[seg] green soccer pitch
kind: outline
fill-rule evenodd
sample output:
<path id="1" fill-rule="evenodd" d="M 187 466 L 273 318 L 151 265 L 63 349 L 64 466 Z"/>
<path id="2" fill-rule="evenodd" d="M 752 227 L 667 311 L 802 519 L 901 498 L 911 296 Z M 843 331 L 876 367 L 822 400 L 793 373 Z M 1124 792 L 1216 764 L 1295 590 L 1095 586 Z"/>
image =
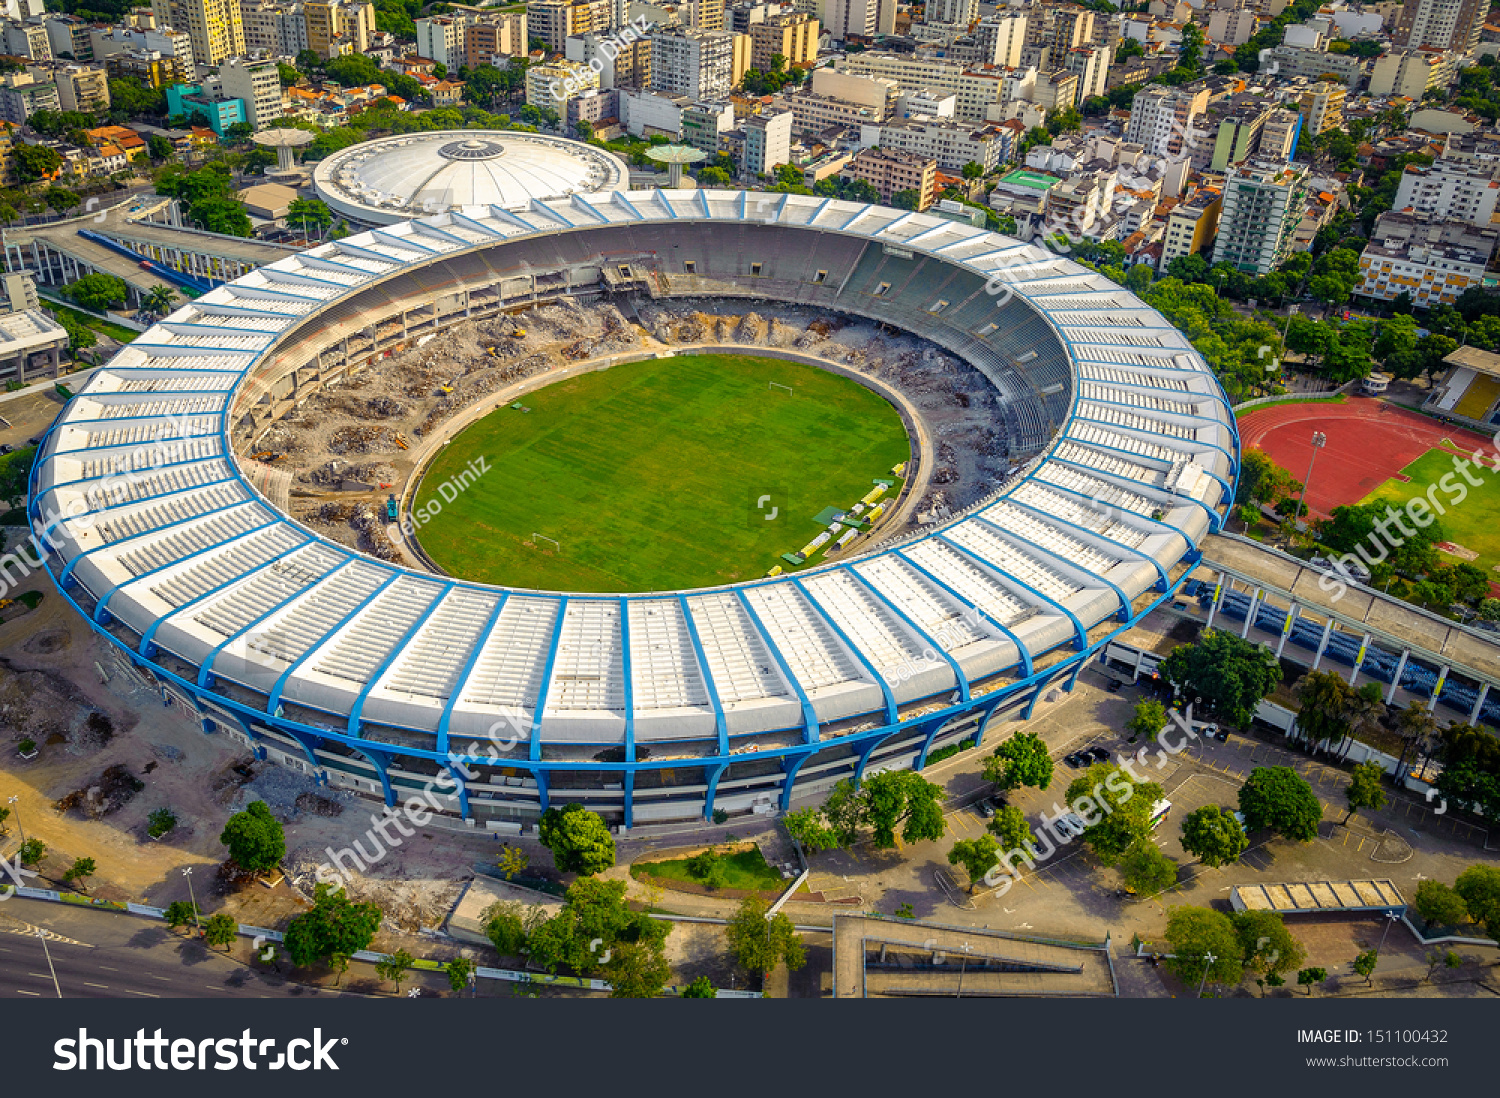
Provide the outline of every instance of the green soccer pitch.
<path id="1" fill-rule="evenodd" d="M 1478 554 L 1478 558 L 1470 562 L 1495 577 L 1495 567 L 1500 564 L 1500 526 L 1495 519 L 1500 513 L 1500 479 L 1485 469 L 1477 474 L 1484 480 L 1480 486 L 1465 485 L 1468 494 L 1462 503 L 1453 507 L 1449 493 L 1439 491 L 1435 498 L 1445 505 L 1446 513 L 1435 519 L 1445 538 Z M 1366 503 L 1376 502 L 1402 507 L 1412 498 L 1423 495 L 1446 474 L 1454 474 L 1454 454 L 1440 447 L 1426 452 L 1400 471 L 1407 480 L 1389 479 L 1359 502 Z M 1457 558 L 1445 556 L 1441 559 L 1447 564 L 1458 563 Z M 1454 476 L 1457 483 L 1465 483 L 1463 478 Z"/>
<path id="2" fill-rule="evenodd" d="M 436 563 L 456 577 L 511 586 L 574 592 L 633 592 L 716 585 L 759 577 L 821 532 L 813 518 L 826 506 L 848 508 L 912 453 L 901 415 L 885 399 L 857 382 L 798 362 L 736 355 L 691 355 L 629 363 L 562 381 L 520 398 L 528 413 L 506 405 L 457 434 L 422 475 L 413 510 L 417 541 Z M 461 472 L 483 466 L 489 470 L 458 491 Z"/>

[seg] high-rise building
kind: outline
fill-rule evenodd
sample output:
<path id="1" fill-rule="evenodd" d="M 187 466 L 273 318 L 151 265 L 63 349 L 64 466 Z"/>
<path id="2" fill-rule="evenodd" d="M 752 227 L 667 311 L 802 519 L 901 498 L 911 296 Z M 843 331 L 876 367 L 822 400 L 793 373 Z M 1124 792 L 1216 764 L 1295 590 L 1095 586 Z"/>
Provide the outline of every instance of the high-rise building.
<path id="1" fill-rule="evenodd" d="M 601 33 L 571 36 L 566 42 L 565 55 L 568 60 L 590 65 L 599 76 L 600 90 L 632 89 L 638 90 L 649 86 L 651 73 L 651 44 L 649 39 L 637 39 L 627 43 L 617 37 Z"/>
<path id="2" fill-rule="evenodd" d="M 1137 93 L 1131 103 L 1131 111 L 1125 137 L 1128 142 L 1141 145 L 1148 154 L 1155 156 L 1176 157 L 1182 155 L 1191 125 L 1207 108 L 1209 96 L 1208 88 L 1148 86 Z"/>
<path id="3" fill-rule="evenodd" d="M 1304 125 L 1301 114 L 1288 110 L 1282 109 L 1271 112 L 1262 129 L 1257 154 L 1260 159 L 1275 160 L 1289 160 L 1294 157 Z"/>
<path id="4" fill-rule="evenodd" d="M 528 52 L 528 21 L 526 11 L 487 14 L 479 21 L 466 23 L 464 30 L 464 64 L 472 70 L 482 64 L 492 64 L 495 57 L 508 57 L 524 55 Z"/>
<path id="5" fill-rule="evenodd" d="M 1332 129 L 1341 128 L 1343 124 L 1343 110 L 1347 95 L 1347 88 L 1342 84 L 1324 80 L 1315 84 L 1304 91 L 1298 102 L 1304 129 L 1312 138 Z"/>
<path id="6" fill-rule="evenodd" d="M 307 31 L 308 47 L 325 59 L 356 53 L 364 53 L 369 49 L 371 37 L 375 32 L 375 9 L 370 0 L 305 0 L 303 8 Z M 457 68 L 457 58 L 449 67 Z"/>
<path id="7" fill-rule="evenodd" d="M 34 61 L 49 61 L 53 58 L 49 37 L 45 27 L 38 23 L 23 23 L 7 19 L 0 26 L 3 31 L 3 43 L 4 51 L 8 56 L 24 58 Z"/>
<path id="8" fill-rule="evenodd" d="M 700 150 L 712 157 L 719 152 L 720 135 L 733 129 L 735 125 L 735 111 L 732 103 L 726 100 L 696 103 L 682 111 L 680 117 L 683 143 Z"/>
<path id="9" fill-rule="evenodd" d="M 734 85 L 735 35 L 728 32 L 700 31 L 677 27 L 651 36 L 651 87 L 658 91 L 682 95 L 694 100 L 726 98 Z"/>
<path id="10" fill-rule="evenodd" d="M 852 35 L 869 38 L 881 33 L 891 33 L 883 28 L 888 10 L 890 15 L 890 26 L 894 26 L 895 0 L 816 0 L 816 14 L 820 23 L 835 40 L 843 40 Z"/>
<path id="11" fill-rule="evenodd" d="M 1389 211 L 1379 216 L 1360 259 L 1361 281 L 1356 293 L 1389 302 L 1405 294 L 1414 306 L 1425 308 L 1452 303 L 1467 289 L 1481 285 L 1497 240 L 1497 229 L 1423 214 Z"/>
<path id="12" fill-rule="evenodd" d="M 302 2 L 283 2 L 279 0 L 239 0 L 246 51 L 253 53 L 264 53 L 276 56 L 294 56 L 309 47 L 307 23 Z"/>
<path id="13" fill-rule="evenodd" d="M 196 63 L 204 65 L 216 65 L 227 58 L 245 55 L 246 48 L 239 0 L 151 0 L 151 9 L 158 26 L 168 25 L 188 34 Z"/>
<path id="14" fill-rule="evenodd" d="M 566 60 L 558 60 L 531 66 L 526 73 L 526 102 L 540 110 L 551 109 L 565 116 L 569 99 L 599 89 L 599 77 L 588 65 Z"/>
<path id="15" fill-rule="evenodd" d="M 1405 0 L 1397 19 L 1392 41 L 1398 46 L 1413 48 L 1430 48 L 1470 54 L 1478 45 L 1489 5 L 1487 0 Z"/>
<path id="16" fill-rule="evenodd" d="M 740 172 L 746 180 L 753 180 L 760 176 L 773 174 L 777 166 L 789 163 L 793 116 L 791 111 L 765 112 L 747 118 L 741 128 L 744 134 L 744 153 Z"/>
<path id="17" fill-rule="evenodd" d="M 1372 96 L 1391 95 L 1419 99 L 1429 90 L 1448 88 L 1456 77 L 1460 54 L 1431 49 L 1397 49 L 1384 54 L 1375 61 L 1371 71 L 1369 90 Z"/>
<path id="18" fill-rule="evenodd" d="M 54 58 L 67 54 L 80 63 L 95 60 L 89 32 L 91 25 L 80 17 L 58 13 L 48 13 L 43 24 L 46 29 Z"/>
<path id="19" fill-rule="evenodd" d="M 1251 7 L 1236 7 L 1226 9 L 1222 8 L 1212 11 L 1209 16 L 1207 36 L 1211 41 L 1224 45 L 1239 46 L 1245 44 L 1257 32 L 1259 21 L 1258 13 Z"/>
<path id="20" fill-rule="evenodd" d="M 1175 258 L 1200 253 L 1213 241 L 1222 210 L 1222 196 L 1218 192 L 1200 187 L 1191 198 L 1175 206 L 1170 213 L 1163 240 L 1163 249 L 1160 262 L 1163 268 Z"/>
<path id="21" fill-rule="evenodd" d="M 1014 68 L 1020 65 L 1027 31 L 1028 19 L 1027 14 L 1020 12 L 1002 11 L 979 22 L 974 30 L 974 37 L 980 48 L 980 61 L 1004 68 Z"/>
<path id="22" fill-rule="evenodd" d="M 1225 175 L 1223 202 L 1212 263 L 1229 263 L 1237 269 L 1258 276 L 1268 274 L 1291 253 L 1295 231 L 1304 216 L 1308 170 L 1306 166 L 1256 158 L 1243 165 L 1229 167 Z"/>
<path id="23" fill-rule="evenodd" d="M 463 54 L 466 25 L 462 17 L 439 16 L 416 19 L 416 51 L 418 56 L 436 61 L 449 70 L 456 70 L 463 62 Z"/>
<path id="24" fill-rule="evenodd" d="M 978 18 L 978 0 L 927 0 L 924 19 L 928 24 L 943 24 L 967 27 Z"/>
<path id="25" fill-rule="evenodd" d="M 1080 105 L 1088 98 L 1101 96 L 1105 93 L 1111 57 L 1105 50 L 1090 46 L 1070 50 L 1063 56 L 1063 69 L 1077 77 L 1076 103 Z"/>
<path id="26" fill-rule="evenodd" d="M 528 26 L 531 36 L 544 40 L 550 50 L 562 52 L 569 36 L 609 30 L 615 14 L 615 6 L 611 0 L 530 0 L 527 7 Z"/>
<path id="27" fill-rule="evenodd" d="M 245 120 L 257 130 L 263 129 L 282 116 L 282 89 L 276 64 L 269 61 L 253 61 L 237 58 L 225 61 L 218 69 L 218 79 L 225 95 L 243 100 L 245 107 Z"/>
<path id="28" fill-rule="evenodd" d="M 748 32 L 751 43 L 750 66 L 764 72 L 772 70 L 772 58 L 780 54 L 789 70 L 792 66 L 807 64 L 815 60 L 818 52 L 819 22 L 803 12 L 774 15 L 762 22 L 751 25 Z"/>
<path id="29" fill-rule="evenodd" d="M 1412 163 L 1403 171 L 1393 203 L 1395 211 L 1408 210 L 1482 226 L 1489 226 L 1500 202 L 1500 165 L 1493 163 L 1477 163 L 1441 158 L 1428 167 Z"/>
<path id="30" fill-rule="evenodd" d="M 694 0 L 692 8 L 692 26 L 696 29 L 715 31 L 725 30 L 725 0 Z"/>
<path id="31" fill-rule="evenodd" d="M 90 112 L 109 109 L 111 102 L 108 85 L 108 72 L 104 66 L 66 64 L 56 68 L 52 74 L 57 85 L 60 104 L 63 110 Z"/>

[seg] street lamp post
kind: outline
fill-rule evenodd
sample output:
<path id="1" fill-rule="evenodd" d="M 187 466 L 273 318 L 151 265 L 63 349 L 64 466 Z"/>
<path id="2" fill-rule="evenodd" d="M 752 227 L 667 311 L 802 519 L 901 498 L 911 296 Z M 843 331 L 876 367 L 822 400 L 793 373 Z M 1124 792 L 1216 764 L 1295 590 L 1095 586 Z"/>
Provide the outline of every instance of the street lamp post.
<path id="1" fill-rule="evenodd" d="M 1385 916 L 1387 921 L 1376 950 L 1377 955 L 1383 950 L 1383 945 L 1386 937 L 1391 927 L 1400 917 L 1395 911 L 1388 911 Z"/>
<path id="2" fill-rule="evenodd" d="M 195 929 L 200 937 L 202 933 L 191 879 L 193 868 L 191 865 L 183 868 L 183 873 L 187 880 L 190 893 L 190 902 L 194 915 Z"/>
<path id="3" fill-rule="evenodd" d="M 1206 979 L 1213 963 L 1217 961 L 1218 957 L 1210 952 L 1204 955 L 1205 969 L 1200 984 L 1197 997 L 1201 999 L 1206 983 Z"/>
<path id="4" fill-rule="evenodd" d="M 47 944 L 46 934 L 41 927 L 36 927 L 36 933 L 42 944 L 56 993 L 59 999 L 63 998 L 50 954 L 50 950 Z"/>
<path id="5" fill-rule="evenodd" d="M 26 841 L 23 827 L 20 821 L 18 803 L 19 799 L 17 795 L 11 795 L 8 799 L 8 803 L 12 806 L 21 840 L 23 847 Z"/>
<path id="6" fill-rule="evenodd" d="M 968 943 L 964 941 L 962 948 L 964 956 L 961 960 L 961 969 L 955 998 L 961 997 L 962 983 L 966 968 L 967 957 L 970 952 L 970 947 Z"/>
<path id="7" fill-rule="evenodd" d="M 1312 439 L 1312 451 L 1307 474 L 1294 517 L 1293 525 L 1294 529 L 1300 520 L 1301 514 L 1317 453 L 1327 445 L 1327 436 L 1322 432 L 1314 432 Z"/>

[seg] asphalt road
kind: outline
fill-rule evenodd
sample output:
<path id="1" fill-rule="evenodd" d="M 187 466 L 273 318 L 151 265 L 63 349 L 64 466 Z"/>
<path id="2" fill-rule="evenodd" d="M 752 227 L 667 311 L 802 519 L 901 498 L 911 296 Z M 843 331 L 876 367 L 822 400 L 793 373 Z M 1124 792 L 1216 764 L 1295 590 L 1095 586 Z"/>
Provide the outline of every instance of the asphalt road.
<path id="1" fill-rule="evenodd" d="M 80 909 L 13 897 L 0 904 L 0 1001 L 33 998 L 74 998 L 215 998 L 228 996 L 258 998 L 308 998 L 358 995 L 359 974 L 352 968 L 344 989 L 325 989 L 292 982 L 276 973 L 251 967 L 171 931 L 162 923 L 129 915 Z M 48 934 L 45 951 L 35 929 L 40 925 Z"/>

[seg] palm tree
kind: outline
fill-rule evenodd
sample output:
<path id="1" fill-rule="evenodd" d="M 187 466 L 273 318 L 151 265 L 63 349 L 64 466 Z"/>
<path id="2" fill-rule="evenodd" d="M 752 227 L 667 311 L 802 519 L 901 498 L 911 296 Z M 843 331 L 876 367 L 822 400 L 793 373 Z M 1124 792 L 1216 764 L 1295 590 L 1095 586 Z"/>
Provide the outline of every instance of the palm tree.
<path id="1" fill-rule="evenodd" d="M 1377 726 L 1385 710 L 1379 686 L 1374 683 L 1369 683 L 1351 692 L 1345 707 L 1344 715 L 1348 728 L 1341 746 L 1340 762 L 1346 757 L 1356 733 L 1363 732 Z"/>
<path id="2" fill-rule="evenodd" d="M 164 285 L 158 285 L 150 290 L 146 295 L 143 301 L 143 305 L 146 311 L 158 317 L 166 316 L 177 296 L 171 288 Z"/>
<path id="3" fill-rule="evenodd" d="M 1430 756 L 1437 731 L 1436 719 L 1423 702 L 1413 701 L 1399 712 L 1397 719 L 1398 732 L 1403 742 L 1403 750 L 1395 776 L 1398 781 L 1402 778 L 1408 750 L 1413 750 L 1415 755 L 1425 758 Z"/>
<path id="4" fill-rule="evenodd" d="M 1297 726 L 1314 752 L 1320 744 L 1337 739 L 1341 742 L 1348 733 L 1347 706 L 1352 691 L 1339 673 L 1313 670 L 1307 673 L 1298 683 L 1296 689 L 1301 705 L 1297 720 Z"/>

